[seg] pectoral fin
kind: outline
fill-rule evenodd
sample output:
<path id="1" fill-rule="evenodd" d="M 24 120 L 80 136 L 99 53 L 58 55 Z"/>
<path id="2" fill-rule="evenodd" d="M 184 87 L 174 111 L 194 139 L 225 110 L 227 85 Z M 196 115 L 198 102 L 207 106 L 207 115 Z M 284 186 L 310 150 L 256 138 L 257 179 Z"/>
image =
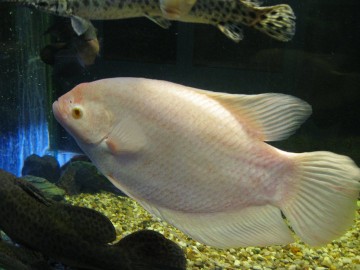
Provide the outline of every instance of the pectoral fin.
<path id="1" fill-rule="evenodd" d="M 106 144 L 110 153 L 114 155 L 127 154 L 134 154 L 140 152 L 146 144 L 146 137 L 144 133 L 142 128 L 134 121 L 129 117 L 128 117 L 121 120 L 113 129 L 108 136 L 106 140 Z"/>
<path id="2" fill-rule="evenodd" d="M 73 28 L 77 35 L 79 35 L 79 36 L 85 33 L 92 25 L 89 21 L 80 17 L 74 16 L 72 17 L 71 18 L 71 23 Z"/>
<path id="3" fill-rule="evenodd" d="M 145 16 L 149 19 L 157 24 L 161 27 L 165 29 L 167 29 L 171 26 L 171 22 L 168 20 L 160 16 Z"/>

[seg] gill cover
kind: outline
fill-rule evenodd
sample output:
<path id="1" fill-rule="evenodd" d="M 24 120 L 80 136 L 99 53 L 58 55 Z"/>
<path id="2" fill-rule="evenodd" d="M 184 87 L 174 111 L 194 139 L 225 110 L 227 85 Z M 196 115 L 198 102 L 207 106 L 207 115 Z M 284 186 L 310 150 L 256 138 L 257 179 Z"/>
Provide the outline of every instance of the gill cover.
<path id="1" fill-rule="evenodd" d="M 71 107 L 69 121 L 69 126 L 68 131 L 76 138 L 79 143 L 94 144 L 98 144 L 102 142 L 107 136 L 111 130 L 112 123 L 110 113 L 100 104 L 96 102 L 89 101 L 85 104 L 74 104 L 70 105 Z"/>

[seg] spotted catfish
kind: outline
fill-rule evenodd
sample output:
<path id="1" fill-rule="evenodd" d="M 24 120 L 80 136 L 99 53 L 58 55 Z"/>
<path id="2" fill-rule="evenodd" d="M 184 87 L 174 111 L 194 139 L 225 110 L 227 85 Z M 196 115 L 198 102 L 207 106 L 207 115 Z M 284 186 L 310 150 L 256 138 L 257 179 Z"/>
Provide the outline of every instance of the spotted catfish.
<path id="1" fill-rule="evenodd" d="M 280 41 L 287 41 L 291 40 L 295 32 L 295 16 L 290 6 L 285 4 L 265 7 L 260 7 L 260 0 L 162 0 L 47 0 L 0 0 L 0 2 L 13 2 L 26 5 L 42 11 L 62 16 L 71 18 L 74 30 L 80 35 L 87 31 L 89 24 L 89 20 L 103 20 L 120 19 L 140 17 L 146 17 L 153 21 L 165 29 L 170 26 L 170 20 L 192 23 L 198 23 L 214 25 L 229 38 L 238 43 L 243 37 L 241 26 L 244 25 L 255 29 L 266 34 L 271 37 Z"/>

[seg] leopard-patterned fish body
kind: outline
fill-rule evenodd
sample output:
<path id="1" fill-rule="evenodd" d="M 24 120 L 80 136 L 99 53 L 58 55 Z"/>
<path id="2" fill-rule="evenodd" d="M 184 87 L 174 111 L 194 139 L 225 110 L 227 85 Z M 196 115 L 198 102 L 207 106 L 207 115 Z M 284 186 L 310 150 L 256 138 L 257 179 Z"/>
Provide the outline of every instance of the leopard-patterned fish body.
<path id="1" fill-rule="evenodd" d="M 146 17 L 153 21 L 164 28 L 168 28 L 171 24 L 169 19 L 183 22 L 209 24 L 215 26 L 229 38 L 236 42 L 240 41 L 243 37 L 241 26 L 248 26 L 266 34 L 271 37 L 280 41 L 287 41 L 291 40 L 295 32 L 295 16 L 290 6 L 285 4 L 265 7 L 260 7 L 260 2 L 257 0 L 195 0 L 184 2 L 185 1 L 167 0 L 98 0 L 0 0 L 2 2 L 14 2 L 30 6 L 36 9 L 62 16 L 71 17 L 73 21 L 73 27 L 78 34 L 84 33 L 87 29 L 87 20 L 104 20 L 121 19 L 141 17 Z"/>

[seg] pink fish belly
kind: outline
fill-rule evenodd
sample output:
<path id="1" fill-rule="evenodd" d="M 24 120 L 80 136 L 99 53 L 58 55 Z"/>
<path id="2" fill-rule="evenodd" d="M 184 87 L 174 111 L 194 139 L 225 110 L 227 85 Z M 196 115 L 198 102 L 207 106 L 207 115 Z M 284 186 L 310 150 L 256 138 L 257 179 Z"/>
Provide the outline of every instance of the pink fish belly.
<path id="1" fill-rule="evenodd" d="M 293 168 L 291 160 L 267 144 L 260 142 L 244 151 L 252 153 L 242 155 L 241 151 L 237 151 L 236 158 L 218 154 L 214 151 L 210 153 L 211 159 L 200 156 L 201 151 L 194 151 L 192 155 L 171 154 L 167 151 L 162 151 L 157 154 L 158 160 L 153 160 L 153 154 L 147 158 L 143 154 L 143 160 L 138 160 L 135 166 L 124 166 L 111 176 L 116 179 L 114 184 L 120 188 L 128 191 L 129 195 L 135 198 L 157 206 L 183 212 L 204 213 L 219 212 L 239 210 L 250 206 L 272 204 L 276 204 L 288 191 L 287 187 Z M 201 160 L 209 160 L 202 163 Z"/>

